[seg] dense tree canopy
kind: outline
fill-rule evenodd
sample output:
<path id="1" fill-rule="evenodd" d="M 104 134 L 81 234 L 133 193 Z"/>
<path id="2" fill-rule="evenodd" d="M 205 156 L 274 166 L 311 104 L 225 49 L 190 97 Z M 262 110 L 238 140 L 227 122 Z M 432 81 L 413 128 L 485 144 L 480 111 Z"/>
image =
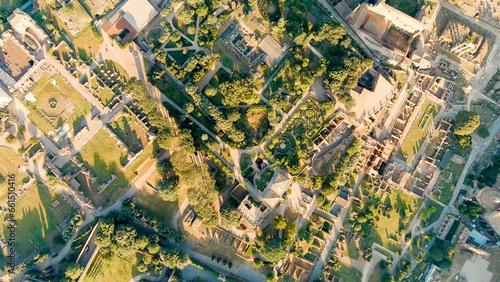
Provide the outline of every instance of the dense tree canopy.
<path id="1" fill-rule="evenodd" d="M 165 247 L 161 254 L 161 259 L 165 266 L 172 269 L 175 268 L 183 269 L 190 261 L 188 254 L 183 252 L 176 249 L 166 248 Z"/>
<path id="2" fill-rule="evenodd" d="M 286 221 L 285 221 L 284 217 L 278 214 L 276 214 L 272 221 L 274 228 L 278 230 L 285 229 L 287 225 Z"/>
<path id="3" fill-rule="evenodd" d="M 241 103 L 248 104 L 254 104 L 258 103 L 260 99 L 257 93 L 254 92 L 253 88 L 254 88 L 252 79 L 246 78 L 242 78 L 232 77 L 234 78 L 230 81 L 223 82 L 219 87 L 221 93 L 224 97 L 222 103 L 227 106 L 236 106 Z"/>
<path id="4" fill-rule="evenodd" d="M 475 219 L 475 218 L 481 211 L 481 207 L 478 205 L 470 201 L 465 201 L 459 206 L 459 210 L 461 214 L 471 219 Z"/>
<path id="5" fill-rule="evenodd" d="M 241 216 L 240 215 L 238 211 L 233 206 L 229 205 L 222 205 L 220 211 L 221 226 L 226 229 L 231 229 L 236 227 L 239 226 L 239 220 Z"/>
<path id="6" fill-rule="evenodd" d="M 65 271 L 65 276 L 73 280 L 77 280 L 82 273 L 84 268 L 77 263 L 70 263 L 67 267 Z"/>
<path id="7" fill-rule="evenodd" d="M 476 128 L 478 128 L 480 124 L 480 117 L 478 113 L 467 111 L 460 111 L 456 117 L 454 133 L 458 135 L 469 135 L 473 133 Z"/>
<path id="8" fill-rule="evenodd" d="M 277 237 L 273 237 L 266 242 L 264 246 L 261 247 L 261 253 L 264 259 L 271 262 L 276 262 L 282 259 L 286 254 L 286 247 L 281 239 Z"/>

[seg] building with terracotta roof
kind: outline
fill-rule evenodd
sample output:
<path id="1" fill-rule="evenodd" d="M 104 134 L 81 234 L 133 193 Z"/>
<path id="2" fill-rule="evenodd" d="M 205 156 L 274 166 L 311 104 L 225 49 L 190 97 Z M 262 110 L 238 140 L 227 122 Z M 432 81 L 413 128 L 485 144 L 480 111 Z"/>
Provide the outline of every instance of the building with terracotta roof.
<path id="1" fill-rule="evenodd" d="M 124 45 L 135 37 L 149 22 L 157 13 L 156 9 L 146 0 L 126 0 L 112 11 L 102 20 L 101 29 L 107 33 L 110 36 L 117 39 L 120 44 Z"/>

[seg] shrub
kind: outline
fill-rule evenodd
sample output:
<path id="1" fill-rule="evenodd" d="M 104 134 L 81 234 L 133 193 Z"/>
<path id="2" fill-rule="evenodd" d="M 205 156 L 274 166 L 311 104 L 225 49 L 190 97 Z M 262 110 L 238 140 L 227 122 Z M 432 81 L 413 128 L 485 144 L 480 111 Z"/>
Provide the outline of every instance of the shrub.
<path id="1" fill-rule="evenodd" d="M 5 139 L 7 143 L 11 144 L 15 141 L 15 137 L 12 135 L 8 135 Z"/>
<path id="2" fill-rule="evenodd" d="M 254 265 L 259 268 L 259 267 L 263 266 L 263 261 L 259 258 L 255 258 L 254 261 Z"/>

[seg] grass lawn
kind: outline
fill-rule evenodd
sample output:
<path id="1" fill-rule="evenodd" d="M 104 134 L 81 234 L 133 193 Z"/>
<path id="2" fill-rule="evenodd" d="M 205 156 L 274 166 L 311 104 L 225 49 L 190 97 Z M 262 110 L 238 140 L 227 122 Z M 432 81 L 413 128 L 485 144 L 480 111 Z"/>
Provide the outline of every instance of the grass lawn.
<path id="1" fill-rule="evenodd" d="M 176 29 L 192 40 L 194 40 L 194 35 L 189 34 L 187 31 L 188 25 L 186 25 L 182 23 L 179 21 L 177 16 L 176 15 L 172 21 L 173 24 Z M 194 22 L 189 25 L 193 26 L 196 26 L 196 22 L 197 16 L 196 14 L 193 16 Z M 186 6 L 185 5 L 183 9 L 185 9 L 188 7 Z"/>
<path id="2" fill-rule="evenodd" d="M 64 124 L 68 124 L 73 130 L 91 109 L 91 105 L 58 73 L 49 78 L 45 76 L 40 79 L 32 91 L 37 99 L 35 104 L 28 102 L 28 106 L 32 109 L 28 117 L 45 135 L 52 131 L 56 134 L 56 129 Z"/>
<path id="3" fill-rule="evenodd" d="M 465 166 L 465 163 L 461 164 L 457 164 L 450 162 L 446 170 L 442 172 L 442 176 L 448 176 L 451 172 L 451 178 L 447 177 L 439 177 L 438 181 L 435 186 L 436 187 L 434 193 L 439 196 L 439 201 L 444 204 L 448 204 L 453 194 L 452 186 L 456 185 Z M 445 179 L 449 182 L 444 181 Z"/>
<path id="4" fill-rule="evenodd" d="M 86 61 L 91 56 L 95 56 L 98 52 L 101 45 L 104 40 L 95 36 L 93 30 L 92 32 L 91 23 L 87 23 L 81 30 L 72 40 L 75 50 L 79 55 L 82 59 Z"/>
<path id="5" fill-rule="evenodd" d="M 364 245 L 364 239 L 361 238 L 360 240 L 354 240 L 347 246 L 347 250 L 345 252 L 344 250 L 344 255 L 356 260 L 359 258 L 359 253 L 357 253 L 361 250 L 363 243 Z M 345 246 L 345 241 L 344 244 Z"/>
<path id="6" fill-rule="evenodd" d="M 343 280 L 347 282 L 360 282 L 362 277 L 362 273 L 358 270 L 354 268 L 351 268 L 341 263 L 341 267 L 339 271 L 333 271 L 332 269 L 331 273 Z"/>
<path id="7" fill-rule="evenodd" d="M 228 72 L 223 68 L 221 67 L 215 74 L 209 82 L 209 85 L 213 86 L 217 88 L 219 87 L 219 84 L 224 82 L 228 80 L 230 76 Z"/>
<path id="8" fill-rule="evenodd" d="M 431 213 L 426 221 L 423 221 L 422 224 L 425 227 L 430 225 L 433 223 L 438 220 L 443 210 L 443 206 L 430 199 L 426 199 L 425 204 L 425 208 L 428 209 L 433 206 L 436 207 L 437 211 L 435 213 Z"/>
<path id="9" fill-rule="evenodd" d="M 231 62 L 231 66 L 229 68 L 234 71 L 244 73 L 249 72 L 249 68 L 247 64 L 241 60 L 239 59 L 228 50 L 223 44 L 221 39 L 217 39 L 213 47 L 213 52 L 216 53 L 220 54 L 222 62 L 227 61 L 227 62 Z"/>
<path id="10" fill-rule="evenodd" d="M 123 172 L 121 171 L 117 174 L 118 178 L 110 185 L 106 188 L 102 194 L 98 195 L 98 198 L 96 198 L 97 190 L 93 191 L 93 193 L 87 194 L 85 195 L 93 201 L 96 206 L 103 205 L 104 207 L 115 202 L 118 199 L 127 191 L 128 185 L 137 176 L 142 174 L 146 172 L 148 168 L 156 163 L 155 156 L 155 152 L 158 147 L 156 142 L 152 142 L 152 143 L 145 147 L 143 151 L 136 159 L 133 163 L 126 168 Z"/>
<path id="11" fill-rule="evenodd" d="M 6 15 L 10 15 L 16 8 L 21 7 L 25 2 L 26 4 L 27 0 L 2 0 L 4 1 L 0 1 L 0 10 Z"/>
<path id="12" fill-rule="evenodd" d="M 489 129 L 493 124 L 498 118 L 500 111 L 500 107 L 496 106 L 494 103 L 488 102 L 485 100 L 480 100 L 472 103 L 471 108 L 472 111 L 480 115 L 481 124 L 486 125 Z"/>
<path id="13" fill-rule="evenodd" d="M 117 145 L 116 140 L 112 137 L 102 128 L 78 153 L 78 157 L 93 173 L 99 177 L 99 180 L 103 180 L 107 178 L 112 174 L 116 174 L 120 169 L 121 165 L 126 161 L 127 154 L 127 150 Z"/>
<path id="14" fill-rule="evenodd" d="M 105 106 L 107 106 L 115 96 L 115 93 L 110 89 L 106 86 L 103 87 L 105 88 L 100 88 L 100 89 L 96 91 L 99 101 Z"/>
<path id="15" fill-rule="evenodd" d="M 391 6 L 412 17 L 416 15 L 420 8 L 420 1 L 418 0 L 410 0 L 412 1 L 404 0 L 387 0 L 386 3 Z"/>
<path id="16" fill-rule="evenodd" d="M 140 189 L 139 188 L 135 196 L 137 206 L 144 209 L 149 214 L 155 218 L 163 222 L 169 226 L 174 226 L 172 220 L 174 216 L 177 212 L 180 206 L 186 198 L 187 192 L 186 186 L 179 190 L 179 199 L 175 201 L 171 202 L 167 202 L 158 197 L 155 192 L 151 188 L 144 187 Z M 159 181 L 160 175 L 157 175 Z"/>
<path id="17" fill-rule="evenodd" d="M 368 279 L 368 282 L 377 282 L 382 281 L 382 277 L 385 273 L 386 271 L 381 269 L 377 264 L 373 269 Z"/>
<path id="18" fill-rule="evenodd" d="M 0 203 L 4 204 L 7 200 L 8 190 L 7 174 L 15 174 L 16 187 L 20 186 L 23 179 L 28 177 L 27 172 L 19 173 L 19 168 L 26 165 L 25 164 L 24 160 L 20 158 L 16 152 L 11 149 L 7 147 L 1 146 L 0 149 L 0 156 L 2 156 L 2 160 L 0 163 Z"/>
<path id="19" fill-rule="evenodd" d="M 402 281 L 409 282 L 414 282 L 421 281 L 425 280 L 426 273 L 429 267 L 430 266 L 428 262 L 423 262 L 419 264 L 418 264 L 408 276 L 408 277 L 402 280 Z"/>
<path id="20" fill-rule="evenodd" d="M 85 24 L 90 23 L 92 19 L 87 12 L 78 1 L 72 1 L 67 7 L 70 9 L 61 9 L 62 13 L 60 13 L 66 15 L 67 19 L 76 25 L 81 26 L 83 25 L 85 29 Z"/>
<path id="21" fill-rule="evenodd" d="M 262 139 L 271 127 L 270 126 L 268 116 L 268 109 L 265 107 L 255 107 L 249 109 L 246 114 L 246 117 L 243 124 L 247 130 L 246 130 L 252 138 L 258 142 Z"/>
<path id="22" fill-rule="evenodd" d="M 486 86 L 483 91 L 483 95 L 484 94 L 489 97 L 491 97 L 490 91 L 495 89 L 494 88 L 494 87 L 497 82 L 500 81 L 500 69 L 496 71 L 496 72 L 488 82 L 486 85 Z"/>
<path id="23" fill-rule="evenodd" d="M 126 114 L 115 117 L 109 124 L 112 130 L 129 148 L 132 152 L 136 153 L 145 147 L 148 143 L 147 129 L 138 121 L 136 117 Z"/>
<path id="24" fill-rule="evenodd" d="M 16 250 L 22 257 L 26 257 L 33 251 L 34 247 L 42 247 L 46 245 L 52 246 L 53 238 L 60 233 L 56 228 L 72 211 L 70 206 L 64 201 L 60 195 L 47 192 L 41 185 L 34 184 L 20 197 L 16 200 L 16 210 L 13 218 L 17 220 L 16 239 L 17 243 Z M 9 237 L 10 231 L 6 229 L 7 223 L 0 225 L 1 233 L 5 239 Z M 59 200 L 59 204 L 51 210 L 50 207 L 55 200 Z M 29 240 L 33 240 L 33 245 Z M 4 214 L 5 218 L 8 214 Z"/>
<path id="25" fill-rule="evenodd" d="M 412 208 L 415 200 L 404 193 L 400 191 L 395 191 L 389 196 L 386 196 L 381 200 L 382 203 L 386 201 L 388 197 L 389 197 L 393 209 L 388 213 L 390 217 L 385 217 L 381 215 L 375 227 L 371 231 L 369 239 L 381 245 L 394 252 L 400 250 L 399 243 L 400 238 L 399 231 L 400 224 L 404 224 L 400 215 L 401 209 L 406 209 L 406 216 L 409 217 L 414 216 L 408 214 L 409 209 L 412 213 L 416 212 L 417 208 Z"/>
<path id="26" fill-rule="evenodd" d="M 186 54 L 184 51 L 170 51 L 168 52 L 175 60 L 178 64 L 182 66 L 195 52 L 194 50 L 187 50 Z"/>
<path id="27" fill-rule="evenodd" d="M 426 101 L 423 105 L 419 114 L 419 115 L 413 123 L 401 146 L 401 153 L 408 163 L 410 164 L 414 157 L 419 151 L 426 137 L 428 130 L 431 125 L 434 118 L 442 107 L 430 101 Z"/>
<path id="28" fill-rule="evenodd" d="M 137 255 L 130 257 L 126 258 L 122 258 L 115 255 L 107 259 L 103 259 L 102 253 L 99 252 L 94 259 L 91 264 L 88 271 L 82 280 L 86 282 L 103 281 L 130 281 L 135 276 L 141 274 L 135 267 L 138 262 Z"/>

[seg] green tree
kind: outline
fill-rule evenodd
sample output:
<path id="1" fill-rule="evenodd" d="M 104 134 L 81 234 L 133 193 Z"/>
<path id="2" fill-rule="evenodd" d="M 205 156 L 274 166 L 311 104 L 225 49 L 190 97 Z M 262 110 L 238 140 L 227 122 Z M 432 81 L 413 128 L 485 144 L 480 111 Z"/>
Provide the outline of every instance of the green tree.
<path id="1" fill-rule="evenodd" d="M 482 138 L 486 138 L 490 136 L 490 134 L 488 129 L 485 125 L 481 125 L 478 129 L 478 135 Z"/>
<path id="2" fill-rule="evenodd" d="M 7 143 L 11 144 L 14 143 L 16 138 L 12 135 L 8 135 L 5 139 Z"/>
<path id="3" fill-rule="evenodd" d="M 217 88 L 214 87 L 210 85 L 206 87 L 205 90 L 204 89 L 206 95 L 211 97 L 216 96 L 218 92 Z"/>
<path id="4" fill-rule="evenodd" d="M 278 230 L 285 229 L 287 225 L 286 221 L 282 215 L 276 214 L 272 221 L 274 228 Z"/>
<path id="5" fill-rule="evenodd" d="M 275 277 L 274 273 L 269 273 L 266 277 L 266 282 L 271 282 L 275 281 L 276 278 Z"/>
<path id="6" fill-rule="evenodd" d="M 385 282 L 394 282 L 395 280 L 393 276 L 393 275 L 390 274 L 390 273 L 386 273 L 382 276 L 382 280 L 380 281 Z"/>
<path id="7" fill-rule="evenodd" d="M 362 144 L 361 140 L 357 138 L 355 138 L 351 143 L 346 150 L 346 153 L 349 155 L 353 155 L 358 152 L 360 151 Z"/>
<path id="8" fill-rule="evenodd" d="M 184 252 L 177 250 L 178 249 L 165 248 L 162 253 L 161 256 L 161 260 L 163 261 L 164 265 L 171 269 L 176 268 L 183 269 L 186 265 L 190 263 L 190 260 L 188 254 Z"/>
<path id="9" fill-rule="evenodd" d="M 35 145 L 39 143 L 39 142 L 38 138 L 34 137 L 31 137 L 29 140 L 29 142 L 33 145 Z"/>
<path id="10" fill-rule="evenodd" d="M 217 16 L 211 14 L 209 15 L 208 15 L 207 19 L 207 23 L 208 25 L 212 25 L 216 24 L 218 20 Z"/>
<path id="11" fill-rule="evenodd" d="M 253 262 L 256 267 L 258 268 L 262 266 L 263 266 L 263 261 L 259 258 L 255 258 Z"/>
<path id="12" fill-rule="evenodd" d="M 143 273 L 147 271 L 148 270 L 148 266 L 143 262 L 141 262 L 136 266 L 138 267 L 136 267 L 139 272 Z"/>
<path id="13" fill-rule="evenodd" d="M 175 138 L 172 134 L 170 129 L 167 128 L 159 132 L 157 137 L 156 140 L 157 143 L 160 148 L 167 150 L 172 150 L 174 146 L 175 142 Z"/>
<path id="14" fill-rule="evenodd" d="M 433 261 L 438 262 L 442 261 L 444 257 L 443 252 L 441 249 L 437 248 L 433 248 L 430 253 L 430 257 Z"/>
<path id="15" fill-rule="evenodd" d="M 179 32 L 177 31 L 175 31 L 171 33 L 170 38 L 172 42 L 178 42 L 181 38 L 181 36 Z"/>
<path id="16" fill-rule="evenodd" d="M 227 81 L 220 84 L 219 88 L 221 93 L 224 97 L 222 103 L 226 106 L 236 106 L 241 103 L 250 104 L 257 104 L 260 98 L 253 89 L 254 88 L 253 81 L 248 78 L 246 79 L 234 77 L 231 81 Z"/>
<path id="17" fill-rule="evenodd" d="M 160 246 L 156 243 L 151 243 L 148 247 L 148 252 L 151 254 L 155 254 L 159 252 L 160 250 Z"/>
<path id="18" fill-rule="evenodd" d="M 76 263 L 72 263 L 74 262 L 70 263 L 69 263 L 65 271 L 65 276 L 73 280 L 77 280 L 82 273 L 83 271 L 83 267 Z"/>
<path id="19" fill-rule="evenodd" d="M 465 201 L 459 206 L 459 210 L 461 214 L 471 219 L 475 219 L 477 215 L 481 212 L 481 207 L 470 201 Z"/>
<path id="20" fill-rule="evenodd" d="M 239 226 L 240 215 L 236 208 L 230 205 L 222 205 L 220 209 L 221 226 L 226 229 L 231 229 L 236 227 Z"/>
<path id="21" fill-rule="evenodd" d="M 325 181 L 325 177 L 322 175 L 313 175 L 311 177 L 310 175 L 311 186 L 316 190 L 320 190 L 323 185 Z"/>
<path id="22" fill-rule="evenodd" d="M 281 239 L 277 237 L 273 237 L 265 243 L 265 244 L 261 249 L 261 251 L 262 257 L 268 261 L 272 262 L 276 262 L 282 259 L 283 259 L 286 254 L 286 247 L 283 243 Z"/>
<path id="23" fill-rule="evenodd" d="M 454 134 L 453 139 L 454 137 L 454 140 L 460 147 L 465 149 L 470 147 L 472 144 L 472 139 L 470 135 L 460 135 Z"/>
<path id="24" fill-rule="evenodd" d="M 208 7 L 205 5 L 203 5 L 198 8 L 197 7 L 196 13 L 199 17 L 203 17 L 207 16 L 208 12 Z"/>
<path id="25" fill-rule="evenodd" d="M 171 178 L 162 180 L 162 181 L 158 183 L 158 196 L 163 200 L 168 202 L 172 202 L 177 200 L 178 198 L 178 194 L 179 188 L 177 179 L 174 177 Z"/>
<path id="26" fill-rule="evenodd" d="M 452 264 L 452 261 L 449 259 L 444 258 L 443 260 L 439 262 L 438 266 L 442 269 L 447 269 L 451 268 Z"/>
<path id="27" fill-rule="evenodd" d="M 477 113 L 469 111 L 460 111 L 456 117 L 454 133 L 458 135 L 469 135 L 473 133 L 476 128 L 478 128 L 480 124 L 480 117 Z"/>

